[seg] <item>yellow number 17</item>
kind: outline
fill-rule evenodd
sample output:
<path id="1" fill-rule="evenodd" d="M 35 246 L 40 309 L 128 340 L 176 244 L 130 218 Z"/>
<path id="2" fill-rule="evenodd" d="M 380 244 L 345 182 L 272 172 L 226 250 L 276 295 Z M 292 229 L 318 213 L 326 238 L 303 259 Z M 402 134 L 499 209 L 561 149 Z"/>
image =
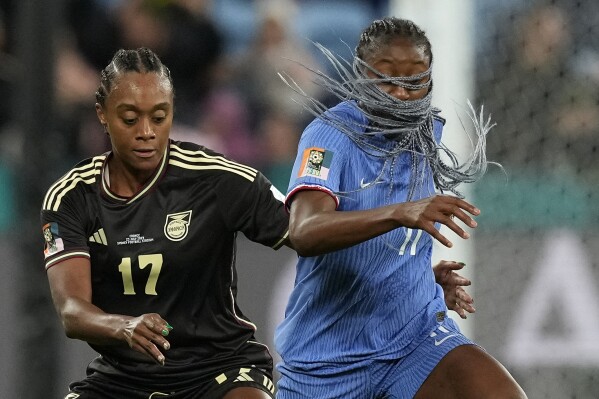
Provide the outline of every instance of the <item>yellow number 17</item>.
<path id="1" fill-rule="evenodd" d="M 150 273 L 145 288 L 145 293 L 148 295 L 157 295 L 156 288 L 158 278 L 162 267 L 163 261 L 162 254 L 148 254 L 146 255 L 139 255 L 138 260 L 139 268 L 143 269 L 150 265 L 151 265 Z M 126 295 L 136 295 L 133 282 L 132 273 L 131 258 L 127 257 L 122 259 L 122 260 L 118 267 L 123 279 L 124 293 Z"/>

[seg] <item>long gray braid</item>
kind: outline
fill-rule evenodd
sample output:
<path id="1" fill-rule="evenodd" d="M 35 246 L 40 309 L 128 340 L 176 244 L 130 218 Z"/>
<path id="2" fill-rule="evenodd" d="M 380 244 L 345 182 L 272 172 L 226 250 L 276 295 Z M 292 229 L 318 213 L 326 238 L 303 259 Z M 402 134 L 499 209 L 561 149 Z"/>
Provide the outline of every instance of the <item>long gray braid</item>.
<path id="1" fill-rule="evenodd" d="M 435 187 L 442 192 L 449 192 L 462 197 L 456 187 L 461 183 L 472 183 L 485 174 L 488 163 L 486 159 L 486 135 L 493 126 L 489 117 L 484 121 L 482 106 L 478 115 L 469 101 L 467 112 L 477 137 L 470 157 L 465 163 L 460 164 L 455 153 L 441 143 L 436 143 L 433 132 L 433 114 L 440 111 L 431 105 L 432 91 L 432 77 L 422 84 L 412 84 L 432 75 L 432 60 L 431 45 L 423 31 L 411 21 L 389 17 L 374 22 L 362 33 L 351 64 L 318 43 L 314 43 L 330 63 L 339 77 L 334 78 L 322 72 L 306 67 L 316 75 L 315 82 L 341 101 L 354 100 L 349 102 L 364 113 L 369 122 L 347 121 L 327 111 L 328 107 L 318 100 L 306 94 L 298 84 L 288 76 L 280 75 L 284 82 L 303 98 L 299 103 L 310 113 L 343 132 L 364 151 L 374 156 L 389 159 L 405 151 L 412 153 L 412 174 L 408 195 L 409 200 L 424 182 L 427 166 L 431 168 Z M 363 60 L 384 49 L 394 37 L 409 38 L 416 46 L 422 46 L 430 60 L 429 69 L 421 74 L 404 77 L 393 77 L 380 73 Z M 421 99 L 402 101 L 382 91 L 378 86 L 383 83 L 399 85 L 409 90 L 417 90 L 429 87 L 428 93 Z M 383 135 L 394 142 L 393 146 L 384 148 L 376 145 L 368 136 Z M 370 79 L 368 72 L 377 77 Z M 441 160 L 443 155 L 448 161 Z"/>

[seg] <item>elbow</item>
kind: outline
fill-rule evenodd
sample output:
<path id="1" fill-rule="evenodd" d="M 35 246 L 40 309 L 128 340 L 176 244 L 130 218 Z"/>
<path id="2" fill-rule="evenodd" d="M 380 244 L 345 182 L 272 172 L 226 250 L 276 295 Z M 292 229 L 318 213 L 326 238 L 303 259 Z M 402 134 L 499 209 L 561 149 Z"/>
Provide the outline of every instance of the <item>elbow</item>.
<path id="1" fill-rule="evenodd" d="M 79 319 L 79 314 L 71 307 L 67 306 L 59 311 L 59 316 L 63 329 L 64 333 L 68 338 L 73 339 L 80 339 L 81 335 L 79 329 L 80 322 Z"/>
<path id="2" fill-rule="evenodd" d="M 71 339 L 75 339 L 79 338 L 79 335 L 78 335 L 76 326 L 77 324 L 72 315 L 67 315 L 63 313 L 62 315 L 61 313 L 61 321 L 64 333 L 66 337 Z"/>
<path id="3" fill-rule="evenodd" d="M 300 226 L 290 226 L 289 235 L 289 239 L 293 247 L 299 256 L 305 257 L 309 257 L 319 255 L 320 253 L 318 250 L 317 242 L 310 233 Z"/>

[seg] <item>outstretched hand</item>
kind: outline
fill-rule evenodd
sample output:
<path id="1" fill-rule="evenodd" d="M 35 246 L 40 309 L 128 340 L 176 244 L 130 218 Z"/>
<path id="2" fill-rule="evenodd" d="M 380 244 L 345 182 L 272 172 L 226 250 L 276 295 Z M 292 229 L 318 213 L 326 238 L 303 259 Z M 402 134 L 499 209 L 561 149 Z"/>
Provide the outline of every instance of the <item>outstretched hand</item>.
<path id="1" fill-rule="evenodd" d="M 445 195 L 436 195 L 434 196 L 411 202 L 407 202 L 400 204 L 401 211 L 400 224 L 406 227 L 420 229 L 426 231 L 434 238 L 447 247 L 453 247 L 452 242 L 443 235 L 435 226 L 436 222 L 445 225 L 463 239 L 467 239 L 470 235 L 464 230 L 454 221 L 454 217 L 460 220 L 471 228 L 475 228 L 477 224 L 467 213 L 476 216 L 480 214 L 480 210 L 473 205 L 463 200 L 456 197 Z"/>
<path id="2" fill-rule="evenodd" d="M 454 271 L 464 268 L 465 264 L 460 262 L 446 261 L 441 261 L 433 267 L 436 282 L 443 288 L 446 304 L 449 310 L 454 310 L 463 319 L 467 319 L 467 313 L 474 313 L 475 309 L 473 305 L 474 301 L 472 297 L 462 287 L 471 285 L 471 281 Z"/>
<path id="3" fill-rule="evenodd" d="M 166 339 L 172 327 L 155 312 L 150 314 L 146 314 L 127 320 L 124 329 L 124 335 L 127 342 L 132 349 L 148 356 L 160 364 L 164 366 L 165 362 L 165 358 L 162 352 L 158 347 L 164 350 L 170 349 L 170 344 Z"/>

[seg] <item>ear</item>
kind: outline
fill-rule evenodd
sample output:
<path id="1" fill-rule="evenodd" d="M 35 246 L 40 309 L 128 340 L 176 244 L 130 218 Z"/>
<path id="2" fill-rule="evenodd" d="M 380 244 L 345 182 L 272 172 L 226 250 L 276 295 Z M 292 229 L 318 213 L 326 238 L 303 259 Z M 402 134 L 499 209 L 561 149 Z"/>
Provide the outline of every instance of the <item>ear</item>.
<path id="1" fill-rule="evenodd" d="M 107 124 L 106 117 L 103 110 L 101 105 L 98 103 L 96 103 L 95 106 L 97 116 L 100 122 L 103 126 L 106 126 Z"/>

